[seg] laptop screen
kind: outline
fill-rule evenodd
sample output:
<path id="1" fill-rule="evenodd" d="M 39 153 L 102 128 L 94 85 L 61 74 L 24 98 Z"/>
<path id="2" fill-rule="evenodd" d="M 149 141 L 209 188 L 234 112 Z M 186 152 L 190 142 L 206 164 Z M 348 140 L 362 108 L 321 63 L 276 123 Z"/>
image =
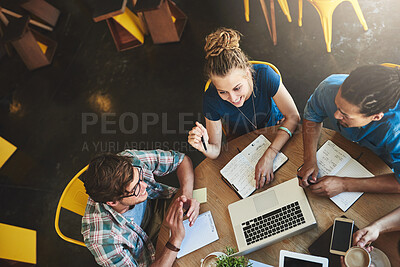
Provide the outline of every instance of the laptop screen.
<path id="1" fill-rule="evenodd" d="M 307 261 L 307 260 L 292 258 L 285 256 L 284 259 L 284 267 L 322 267 L 323 265 L 324 264 L 313 262 Z"/>

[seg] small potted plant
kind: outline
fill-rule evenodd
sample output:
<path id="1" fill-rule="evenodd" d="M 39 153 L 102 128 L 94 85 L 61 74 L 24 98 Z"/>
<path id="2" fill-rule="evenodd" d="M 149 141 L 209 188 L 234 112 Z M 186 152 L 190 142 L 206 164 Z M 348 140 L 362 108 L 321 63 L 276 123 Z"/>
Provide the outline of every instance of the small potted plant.
<path id="1" fill-rule="evenodd" d="M 232 248 L 227 246 L 226 250 L 226 254 L 221 252 L 215 252 L 208 255 L 201 261 L 201 266 L 204 267 L 248 267 L 252 266 L 248 259 L 243 256 L 237 257 L 229 256 L 237 252 Z"/>

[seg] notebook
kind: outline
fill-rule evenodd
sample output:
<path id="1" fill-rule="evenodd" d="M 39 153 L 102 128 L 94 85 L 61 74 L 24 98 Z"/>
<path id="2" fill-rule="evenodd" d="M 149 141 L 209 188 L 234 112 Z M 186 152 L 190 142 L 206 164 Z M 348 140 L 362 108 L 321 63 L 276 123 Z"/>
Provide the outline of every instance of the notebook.
<path id="1" fill-rule="evenodd" d="M 299 234 L 316 226 L 316 221 L 304 191 L 298 184 L 298 178 L 291 179 L 252 196 L 233 203 L 228 206 L 230 216 L 239 252 L 236 255 L 243 255 L 280 241 L 296 234 Z"/>
<path id="2" fill-rule="evenodd" d="M 218 235 L 211 212 L 210 210 L 199 215 L 194 224 L 190 228 L 188 220 L 183 221 L 184 226 L 185 230 L 185 236 L 182 242 L 180 250 L 178 253 L 177 258 L 182 257 L 194 251 L 215 241 L 219 239 Z"/>
<path id="3" fill-rule="evenodd" d="M 262 135 L 260 135 L 240 153 L 238 154 L 221 169 L 220 173 L 222 174 L 224 181 L 228 183 L 238 194 L 241 198 L 245 198 L 252 194 L 256 190 L 255 173 L 255 167 L 259 160 L 270 145 L 272 144 L 267 138 Z M 275 158 L 273 164 L 273 170 L 274 172 L 289 159 L 283 153 L 279 152 Z"/>
<path id="4" fill-rule="evenodd" d="M 331 141 L 329 140 L 324 143 L 324 145 L 317 151 L 317 162 L 319 170 L 318 177 L 322 177 L 328 175 L 332 175 L 345 177 L 345 176 L 357 178 L 364 177 L 373 177 L 373 174 L 371 173 L 364 167 L 358 162 L 354 159 L 346 152 Z M 345 212 L 348 210 L 363 193 L 364 192 L 343 192 L 331 198 L 332 201 L 341 209 Z"/>

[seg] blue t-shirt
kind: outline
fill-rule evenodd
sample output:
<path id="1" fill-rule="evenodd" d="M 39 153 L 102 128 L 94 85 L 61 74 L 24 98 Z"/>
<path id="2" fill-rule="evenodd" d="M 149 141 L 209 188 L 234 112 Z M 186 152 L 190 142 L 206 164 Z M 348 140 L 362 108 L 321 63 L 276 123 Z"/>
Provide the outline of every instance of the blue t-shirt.
<path id="1" fill-rule="evenodd" d="M 262 128 L 275 125 L 283 117 L 272 98 L 278 90 L 280 83 L 280 76 L 269 66 L 262 64 L 255 64 L 253 67 L 255 71 L 253 78 L 253 86 L 255 95 L 254 104 L 256 116 L 257 128 Z M 203 113 L 206 118 L 213 121 L 223 120 L 227 127 L 227 135 L 241 135 L 255 130 L 251 123 L 241 114 L 237 107 L 229 102 L 222 99 L 219 95 L 214 85 L 211 83 L 209 87 L 203 96 Z M 250 120 L 255 123 L 252 96 L 244 102 L 243 106 L 239 108 L 247 117 Z"/>
<path id="2" fill-rule="evenodd" d="M 390 166 L 394 171 L 396 179 L 400 182 L 400 108 L 399 101 L 394 108 L 385 113 L 382 119 L 378 121 L 373 121 L 362 127 L 338 127 L 334 114 L 338 110 L 334 101 L 338 91 L 341 85 L 348 76 L 347 74 L 336 74 L 330 76 L 321 82 L 309 99 L 304 110 L 304 119 L 315 122 L 321 122 L 326 118 L 330 121 L 335 131 L 339 132 L 346 138 L 361 145 L 370 149 Z"/>
<path id="3" fill-rule="evenodd" d="M 135 205 L 134 208 L 131 209 L 122 214 L 125 218 L 131 221 L 133 220 L 136 224 L 141 226 L 143 229 L 142 223 L 146 209 L 147 205 L 147 198 L 145 201 Z"/>

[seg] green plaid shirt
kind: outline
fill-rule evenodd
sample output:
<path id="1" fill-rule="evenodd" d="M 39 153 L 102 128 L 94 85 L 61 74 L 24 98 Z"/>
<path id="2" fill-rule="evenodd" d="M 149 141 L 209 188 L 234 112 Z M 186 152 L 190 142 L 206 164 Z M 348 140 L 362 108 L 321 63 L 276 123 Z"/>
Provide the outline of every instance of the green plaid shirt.
<path id="1" fill-rule="evenodd" d="M 155 259 L 155 249 L 149 238 L 140 226 L 136 224 L 132 221 L 128 221 L 124 216 L 114 210 L 105 203 L 99 203 L 94 201 L 89 197 L 84 215 L 82 219 L 82 228 L 81 232 L 84 238 L 85 244 L 94 256 L 97 263 L 103 266 L 149 266 Z M 140 165 L 143 169 L 144 180 L 148 185 L 147 189 L 149 199 L 166 198 L 171 198 L 178 189 L 162 184 L 155 181 L 154 176 L 163 176 L 175 170 L 183 160 L 184 154 L 173 151 L 154 150 L 150 151 L 126 150 L 119 155 L 132 157 L 133 165 Z"/>

